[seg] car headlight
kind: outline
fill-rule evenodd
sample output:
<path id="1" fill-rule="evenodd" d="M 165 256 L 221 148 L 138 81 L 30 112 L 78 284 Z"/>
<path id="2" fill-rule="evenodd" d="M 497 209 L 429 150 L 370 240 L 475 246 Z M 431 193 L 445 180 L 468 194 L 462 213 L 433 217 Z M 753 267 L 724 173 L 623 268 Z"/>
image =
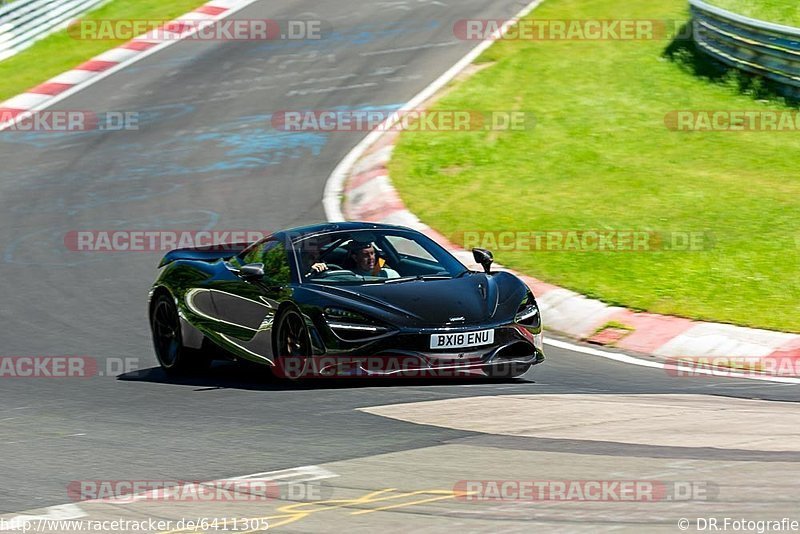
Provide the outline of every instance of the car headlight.
<path id="1" fill-rule="evenodd" d="M 366 317 L 358 313 L 343 309 L 342 308 L 324 308 L 324 320 L 338 338 L 348 341 L 355 341 L 368 339 L 379 336 L 387 332 L 389 329 Z"/>
<path id="2" fill-rule="evenodd" d="M 515 316 L 515 322 L 524 325 L 533 325 L 538 321 L 539 310 L 532 293 L 528 292 L 525 300 L 521 303 Z"/>
<path id="3" fill-rule="evenodd" d="M 343 309 L 341 308 L 329 307 L 324 309 L 326 319 L 330 319 L 336 321 L 343 321 L 361 323 L 366 323 L 371 322 L 365 317 L 358 313 Z"/>

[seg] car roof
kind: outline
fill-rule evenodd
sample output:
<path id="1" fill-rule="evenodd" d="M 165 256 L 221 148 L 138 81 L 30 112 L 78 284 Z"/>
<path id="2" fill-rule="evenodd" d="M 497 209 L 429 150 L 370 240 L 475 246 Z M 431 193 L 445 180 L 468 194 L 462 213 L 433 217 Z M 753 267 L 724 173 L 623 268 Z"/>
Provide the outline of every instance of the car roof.
<path id="1" fill-rule="evenodd" d="M 368 222 L 363 222 L 349 221 L 345 222 L 323 223 L 292 228 L 284 230 L 275 234 L 276 237 L 282 238 L 286 236 L 291 237 L 292 241 L 308 236 L 328 233 L 338 231 L 371 230 L 392 230 L 415 231 L 411 228 L 395 225 L 391 225 Z"/>

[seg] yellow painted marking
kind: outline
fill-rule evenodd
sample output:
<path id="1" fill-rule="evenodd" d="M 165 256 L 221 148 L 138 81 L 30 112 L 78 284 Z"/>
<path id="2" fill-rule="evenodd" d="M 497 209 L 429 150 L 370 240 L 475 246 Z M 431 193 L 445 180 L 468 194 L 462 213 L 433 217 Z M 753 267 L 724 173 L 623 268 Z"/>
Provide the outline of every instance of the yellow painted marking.
<path id="1" fill-rule="evenodd" d="M 361 510 L 356 512 L 352 512 L 351 515 L 358 515 L 399 508 L 430 502 L 454 498 L 455 496 L 452 491 L 448 491 L 446 495 L 404 503 L 397 504 L 376 508 L 375 509 Z M 428 493 L 435 493 L 433 492 L 425 492 Z"/>
<path id="2" fill-rule="evenodd" d="M 420 490 L 409 492 L 399 492 L 394 488 L 389 488 L 372 492 L 353 499 L 338 499 L 315 502 L 293 503 L 276 508 L 277 515 L 251 518 L 247 521 L 259 521 L 266 520 L 269 524 L 269 530 L 304 519 L 313 514 L 326 511 L 353 507 L 380 502 L 385 502 L 418 495 L 434 495 L 429 498 L 397 503 L 379 507 L 354 511 L 349 515 L 359 515 L 381 511 L 408 507 L 420 504 L 466 496 L 470 493 L 448 490 Z M 203 531 L 199 529 L 179 529 L 161 532 L 160 534 L 193 533 Z M 260 528 L 246 531 L 238 531 L 238 534 L 249 534 L 266 531 Z"/>

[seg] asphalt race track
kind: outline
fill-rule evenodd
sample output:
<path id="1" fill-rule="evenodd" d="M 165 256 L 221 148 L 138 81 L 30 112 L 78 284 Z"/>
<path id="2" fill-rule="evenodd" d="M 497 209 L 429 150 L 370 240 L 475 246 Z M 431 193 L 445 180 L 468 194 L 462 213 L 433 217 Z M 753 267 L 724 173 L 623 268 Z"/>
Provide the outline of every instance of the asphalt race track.
<path id="1" fill-rule="evenodd" d="M 579 394 L 592 396 L 685 394 L 792 402 L 800 400 L 799 386 L 748 380 L 673 377 L 662 372 L 550 347 L 544 364 L 514 383 L 434 382 L 322 382 L 297 386 L 272 382 L 234 364 L 221 364 L 207 376 L 170 380 L 156 366 L 146 316 L 146 298 L 161 254 L 154 252 L 79 253 L 65 249 L 64 233 L 79 229 L 276 229 L 324 220 L 321 198 L 328 174 L 366 133 L 284 133 L 270 128 L 269 115 L 284 109 L 399 108 L 477 44 L 455 39 L 452 24 L 462 18 L 500 18 L 514 16 L 525 4 L 507 0 L 407 0 L 372 2 L 258 1 L 236 14 L 236 18 L 319 18 L 336 30 L 323 41 L 281 42 L 179 42 L 56 104 L 55 110 L 138 111 L 143 117 L 138 131 L 63 133 L 0 132 L 0 251 L 2 255 L 1 355 L 84 355 L 99 359 L 102 376 L 82 379 L 4 379 L 0 388 L 3 456 L 0 513 L 7 515 L 71 502 L 66 487 L 77 480 L 211 480 L 306 466 L 321 466 L 339 476 L 333 486 L 349 497 L 395 487 L 405 491 L 450 490 L 458 480 L 546 476 L 557 479 L 670 477 L 682 480 L 712 480 L 741 490 L 771 469 L 788 477 L 771 480 L 773 493 L 756 496 L 762 511 L 781 498 L 788 508 L 800 454 L 798 444 L 777 452 L 748 452 L 746 446 L 722 453 L 716 446 L 691 447 L 691 427 L 684 447 L 624 444 L 594 439 L 503 438 L 454 427 L 425 425 L 357 410 L 376 406 L 477 396 Z M 477 531 L 527 531 L 532 521 L 569 531 L 647 524 L 673 532 L 683 509 L 585 507 L 578 513 L 532 507 L 500 510 L 433 501 L 367 514 L 309 515 L 282 527 L 300 532 L 334 528 L 368 532 L 382 525 L 386 530 Z M 747 497 L 704 508 L 708 510 L 747 510 Z M 585 466 L 587 471 L 558 475 L 557 466 Z M 235 510 L 240 516 L 270 515 L 274 506 L 269 511 Z M 143 515 L 168 516 L 153 502 Z M 457 447 L 453 454 L 428 454 L 437 447 Z M 124 373 L 115 366 L 122 360 L 139 369 Z M 132 513 L 122 507 L 105 516 Z"/>

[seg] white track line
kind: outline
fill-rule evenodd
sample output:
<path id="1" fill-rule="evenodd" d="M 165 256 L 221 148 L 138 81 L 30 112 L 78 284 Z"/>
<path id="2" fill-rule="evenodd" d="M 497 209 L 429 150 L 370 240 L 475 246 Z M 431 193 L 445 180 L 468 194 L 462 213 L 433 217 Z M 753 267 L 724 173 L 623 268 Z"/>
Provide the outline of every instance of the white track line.
<path id="1" fill-rule="evenodd" d="M 721 368 L 719 370 L 700 368 L 696 366 L 684 366 L 644 360 L 640 358 L 584 346 L 558 340 L 545 340 L 545 344 L 562 349 L 604 358 L 622 363 L 664 370 L 669 369 L 677 373 L 684 372 L 689 378 L 693 375 L 707 375 L 716 378 L 746 379 L 787 384 L 800 384 L 800 378 L 773 376 L 741 373 Z"/>
<path id="2" fill-rule="evenodd" d="M 122 496 L 118 499 L 111 497 L 101 499 L 83 500 L 76 502 L 52 506 L 43 509 L 37 514 L 17 514 L 4 519 L 0 531 L 8 531 L 27 530 L 22 526 L 27 523 L 31 524 L 39 520 L 49 520 L 54 521 L 75 519 L 90 516 L 78 505 L 83 504 L 103 504 L 117 506 L 121 506 L 149 498 L 158 498 L 159 490 L 152 490 L 141 493 Z M 317 465 L 310 465 L 274 471 L 263 472 L 217 480 L 193 483 L 186 483 L 192 485 L 212 486 L 233 480 L 240 480 L 255 479 L 273 481 L 277 484 L 298 484 L 338 477 L 337 473 Z"/>

